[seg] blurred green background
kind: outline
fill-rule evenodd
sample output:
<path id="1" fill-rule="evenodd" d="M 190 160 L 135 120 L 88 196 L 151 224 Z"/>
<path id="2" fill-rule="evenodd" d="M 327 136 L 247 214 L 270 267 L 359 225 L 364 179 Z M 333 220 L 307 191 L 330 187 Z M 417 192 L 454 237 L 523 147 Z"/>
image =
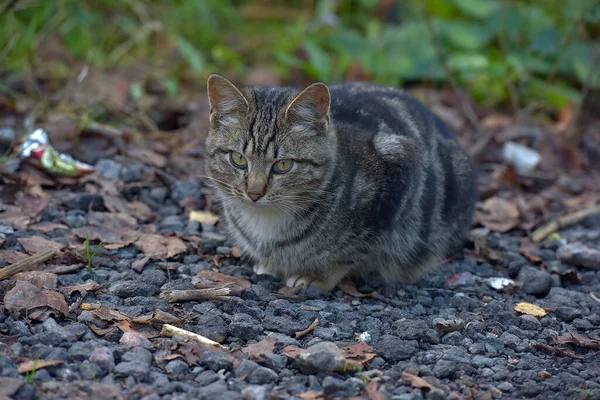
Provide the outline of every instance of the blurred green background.
<path id="1" fill-rule="evenodd" d="M 599 88 L 598 68 L 591 68 L 598 57 L 600 38 L 600 6 L 598 0 L 554 0 L 532 1 L 490 0 L 408 0 L 404 1 L 374 0 L 297 0 L 293 1 L 257 0 L 162 0 L 5 0 L 0 7 L 0 90 L 14 90 L 15 82 L 26 79 L 60 80 L 72 74 L 76 65 L 86 65 L 101 71 L 134 67 L 143 72 L 142 76 L 160 82 L 168 96 L 176 96 L 184 85 L 202 84 L 209 73 L 218 72 L 234 79 L 242 79 L 250 74 L 260 74 L 266 82 L 297 83 L 319 79 L 328 83 L 354 79 L 369 80 L 395 86 L 416 84 L 457 86 L 467 91 L 479 105 L 510 110 L 531 107 L 550 115 L 579 102 L 583 87 Z M 146 88 L 140 81 L 131 83 L 130 94 L 138 98 Z"/>

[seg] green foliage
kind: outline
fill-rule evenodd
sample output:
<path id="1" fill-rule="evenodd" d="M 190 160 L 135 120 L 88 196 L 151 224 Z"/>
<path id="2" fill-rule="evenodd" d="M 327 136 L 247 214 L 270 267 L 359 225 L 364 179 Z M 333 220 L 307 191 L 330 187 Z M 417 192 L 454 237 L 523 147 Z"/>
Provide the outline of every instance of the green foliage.
<path id="1" fill-rule="evenodd" d="M 33 366 L 30 372 L 27 373 L 26 378 L 26 383 L 31 384 L 33 384 L 34 378 L 35 380 L 35 375 L 37 371 L 37 366 L 38 358 L 36 357 L 33 362 Z"/>
<path id="2" fill-rule="evenodd" d="M 86 233 L 85 246 L 85 251 L 87 258 L 88 263 L 87 265 L 87 269 L 91 274 L 95 270 L 93 266 L 93 260 L 100 249 L 103 243 L 104 242 L 100 242 L 95 248 L 93 252 L 91 251 L 90 246 L 89 238 L 87 234 Z"/>
<path id="3" fill-rule="evenodd" d="M 75 0 L 55 0 L 40 2 L 20 2 L 11 10 L 0 15 L 0 66 L 8 72 L 45 71 L 45 75 L 67 75 L 72 60 L 87 62 L 98 69 L 125 66 L 144 60 L 154 78 L 162 83 L 168 94 L 175 95 L 183 82 L 202 81 L 210 72 L 220 72 L 229 76 L 242 77 L 257 65 L 269 68 L 286 80 L 304 72 L 310 79 L 330 82 L 341 81 L 358 66 L 372 81 L 396 86 L 414 82 L 445 84 L 449 82 L 448 73 L 479 102 L 489 107 L 504 104 L 516 96 L 523 107 L 532 102 L 542 103 L 552 112 L 579 101 L 580 88 L 592 77 L 592 87 L 600 86 L 599 72 L 591 70 L 591 60 L 600 36 L 600 6 L 597 0 L 558 1 L 506 0 L 405 0 L 383 13 L 380 0 L 317 0 L 313 2 L 273 0 L 267 3 L 256 0 L 196 0 L 98 0 L 83 2 Z M 144 89 L 139 82 L 129 92 L 138 100 L 144 96 Z"/>

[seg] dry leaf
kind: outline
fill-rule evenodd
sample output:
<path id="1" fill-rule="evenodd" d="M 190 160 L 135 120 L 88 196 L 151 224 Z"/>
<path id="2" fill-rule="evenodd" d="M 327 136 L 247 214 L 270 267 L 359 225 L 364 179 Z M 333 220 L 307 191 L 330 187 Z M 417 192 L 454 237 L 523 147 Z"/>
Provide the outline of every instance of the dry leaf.
<path id="1" fill-rule="evenodd" d="M 157 168 L 164 168 L 168 162 L 167 158 L 149 149 L 138 147 L 131 147 L 127 152 L 130 157 L 135 158 L 149 165 L 153 166 Z"/>
<path id="2" fill-rule="evenodd" d="M 22 260 L 29 257 L 26 253 L 19 252 L 15 250 L 0 250 L 0 259 L 1 259 L 10 264 L 12 264 Z"/>
<path id="3" fill-rule="evenodd" d="M 268 337 L 255 344 L 250 344 L 241 349 L 241 352 L 247 356 L 253 361 L 258 362 L 265 362 L 268 355 L 273 354 L 273 351 L 277 342 L 277 339 L 273 337 Z"/>
<path id="4" fill-rule="evenodd" d="M 67 225 L 48 222 L 42 222 L 28 226 L 28 229 L 36 231 L 39 231 L 43 233 L 47 233 L 56 230 L 60 229 L 64 230 L 68 230 L 69 228 Z"/>
<path id="5" fill-rule="evenodd" d="M 111 244 L 117 244 L 123 247 L 131 244 L 139 238 L 140 233 L 127 226 L 117 227 L 110 227 L 86 225 L 72 230 L 75 235 L 81 239 L 86 239 L 86 237 L 91 241 L 100 241 L 106 244 L 106 248 Z"/>
<path id="6" fill-rule="evenodd" d="M 522 302 L 518 304 L 514 308 L 517 312 L 530 315 L 540 318 L 543 317 L 547 315 L 547 312 L 542 308 L 533 304 L 524 302 Z"/>
<path id="7" fill-rule="evenodd" d="M 26 271 L 15 274 L 13 278 L 18 281 L 26 281 L 40 288 L 53 289 L 57 288 L 57 275 L 48 272 L 42 271 Z"/>
<path id="8" fill-rule="evenodd" d="M 191 211 L 189 215 L 189 220 L 212 225 L 216 224 L 219 220 L 219 217 L 215 215 L 208 211 Z"/>
<path id="9" fill-rule="evenodd" d="M 518 226 L 519 222 L 519 211 L 516 205 L 509 201 L 498 197 L 491 197 L 484 202 L 477 204 L 476 216 L 478 221 L 484 226 L 493 231 L 500 232 L 506 232 Z"/>
<path id="10" fill-rule="evenodd" d="M 355 344 L 349 345 L 342 347 L 344 353 L 344 357 L 348 360 L 360 363 L 364 366 L 370 361 L 378 355 L 372 352 L 374 351 L 372 346 L 364 342 L 360 342 Z"/>
<path id="11" fill-rule="evenodd" d="M 152 220 L 154 214 L 151 208 L 146 204 L 140 201 L 134 201 L 125 204 L 130 214 L 138 220 L 142 222 L 147 222 Z"/>
<path id="12" fill-rule="evenodd" d="M 97 317 L 105 321 L 115 321 L 130 320 L 131 318 L 127 315 L 123 313 L 116 310 L 112 310 L 104 306 L 102 306 L 92 312 Z"/>
<path id="13" fill-rule="evenodd" d="M 448 333 L 456 331 L 460 331 L 465 325 L 465 321 L 461 319 L 457 318 L 456 319 L 442 320 L 434 320 L 433 326 L 440 334 L 444 335 Z"/>
<path id="14" fill-rule="evenodd" d="M 18 372 L 22 374 L 30 372 L 34 370 L 37 370 L 45 368 L 58 366 L 64 364 L 64 361 L 58 360 L 32 360 L 21 363 L 18 368 Z"/>
<path id="15" fill-rule="evenodd" d="M 176 237 L 166 237 L 161 235 L 151 234 L 142 234 L 134 244 L 139 249 L 145 254 L 155 256 L 161 255 L 167 259 L 186 252 L 187 248 L 184 242 L 180 239 Z"/>
<path id="16" fill-rule="evenodd" d="M 49 290 L 42 290 L 36 286 L 26 281 L 17 281 L 15 287 L 5 294 L 4 301 L 4 306 L 9 311 L 19 312 L 20 314 L 25 315 L 32 319 L 43 321 L 52 315 L 59 317 L 67 316 L 69 312 L 68 307 L 63 295 L 57 292 Z"/>
<path id="17" fill-rule="evenodd" d="M 295 335 L 296 339 L 299 339 L 303 337 L 314 330 L 319 324 L 319 319 L 317 318 L 305 329 L 301 331 L 295 332 Z"/>
<path id="18" fill-rule="evenodd" d="M 339 288 L 345 293 L 351 296 L 358 297 L 366 297 L 370 295 L 358 291 L 353 280 L 347 278 L 338 284 Z"/>
<path id="19" fill-rule="evenodd" d="M 33 254 L 41 252 L 46 250 L 53 249 L 62 249 L 67 246 L 64 244 L 48 240 L 40 236 L 34 236 L 27 238 L 19 238 L 18 240 L 21 245 L 28 253 Z"/>
<path id="20" fill-rule="evenodd" d="M 113 229 L 120 229 L 126 227 L 134 229 L 137 227 L 137 220 L 131 216 L 127 213 L 123 212 L 115 212 L 111 213 L 107 212 L 88 212 L 87 218 L 89 225 L 108 228 Z"/>
<path id="21" fill-rule="evenodd" d="M 302 399 L 303 400 L 315 400 L 324 399 L 328 398 L 323 394 L 325 393 L 315 391 L 313 390 L 312 390 L 300 393 L 294 395 L 294 397 L 298 397 Z"/>
<path id="22" fill-rule="evenodd" d="M 25 384 L 24 380 L 21 378 L 4 377 L 0 377 L 0 399 L 11 399 L 10 395 L 11 397 L 18 392 L 21 387 Z"/>
<path id="23" fill-rule="evenodd" d="M 590 338 L 581 334 L 573 333 L 569 333 L 556 336 L 553 339 L 556 344 L 571 344 L 596 350 L 600 350 L 600 340 Z"/>
<path id="24" fill-rule="evenodd" d="M 233 356 L 227 351 L 214 346 L 200 344 L 195 341 L 186 341 L 177 345 L 177 349 L 184 358 L 188 365 L 198 365 L 199 361 L 199 357 L 206 352 L 217 353 L 233 362 L 234 370 L 238 366 L 240 362 L 237 358 Z"/>
<path id="25" fill-rule="evenodd" d="M 209 282 L 226 283 L 232 283 L 240 286 L 246 290 L 250 289 L 251 283 L 243 278 L 226 275 L 215 271 L 209 270 L 200 271 L 193 279 L 192 283 L 197 287 L 203 283 Z"/>
<path id="26" fill-rule="evenodd" d="M 386 396 L 383 392 L 379 390 L 378 385 L 378 384 L 375 380 L 371 380 L 365 389 L 365 392 L 368 397 L 369 400 L 386 400 Z"/>
<path id="27" fill-rule="evenodd" d="M 403 381 L 410 384 L 412 388 L 415 388 L 429 390 L 433 388 L 433 386 L 422 378 L 418 376 L 406 372 L 402 372 L 401 377 Z"/>
<path id="28" fill-rule="evenodd" d="M 85 298 L 86 297 L 88 292 L 91 291 L 95 290 L 100 286 L 95 282 L 89 282 L 84 284 L 62 287 L 60 290 L 70 296 L 75 292 L 79 292 L 81 296 L 81 297 Z"/>
<path id="29" fill-rule="evenodd" d="M 289 345 L 282 349 L 281 354 L 293 359 L 301 352 L 304 350 L 296 346 L 290 345 Z"/>

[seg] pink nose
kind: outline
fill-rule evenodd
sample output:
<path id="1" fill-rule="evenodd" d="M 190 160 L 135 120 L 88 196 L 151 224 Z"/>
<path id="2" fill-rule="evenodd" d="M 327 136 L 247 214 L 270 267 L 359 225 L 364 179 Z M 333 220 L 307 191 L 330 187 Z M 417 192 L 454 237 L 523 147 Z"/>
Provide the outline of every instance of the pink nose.
<path id="1" fill-rule="evenodd" d="M 255 202 L 259 200 L 259 199 L 263 197 L 263 194 L 252 193 L 248 193 L 248 196 Z"/>

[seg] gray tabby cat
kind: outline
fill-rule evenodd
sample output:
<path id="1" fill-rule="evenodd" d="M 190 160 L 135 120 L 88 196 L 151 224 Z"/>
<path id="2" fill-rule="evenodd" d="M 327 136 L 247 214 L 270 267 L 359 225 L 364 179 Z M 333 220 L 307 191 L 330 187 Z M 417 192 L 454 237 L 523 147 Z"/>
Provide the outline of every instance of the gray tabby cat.
<path id="1" fill-rule="evenodd" d="M 284 279 L 287 286 L 312 285 L 330 291 L 346 276 L 378 271 L 389 281 L 415 282 L 420 274 L 460 249 L 471 223 L 476 197 L 476 179 L 472 162 L 455 137 L 424 105 L 401 90 L 364 83 L 349 83 L 328 87 L 321 83 L 315 83 L 299 93 L 294 88 L 258 87 L 239 89 L 222 76 L 214 74 L 208 78 L 208 93 L 210 105 L 210 128 L 206 146 L 206 171 L 222 200 L 225 221 L 232 239 L 255 264 L 254 271 L 259 274 L 269 274 Z"/>

